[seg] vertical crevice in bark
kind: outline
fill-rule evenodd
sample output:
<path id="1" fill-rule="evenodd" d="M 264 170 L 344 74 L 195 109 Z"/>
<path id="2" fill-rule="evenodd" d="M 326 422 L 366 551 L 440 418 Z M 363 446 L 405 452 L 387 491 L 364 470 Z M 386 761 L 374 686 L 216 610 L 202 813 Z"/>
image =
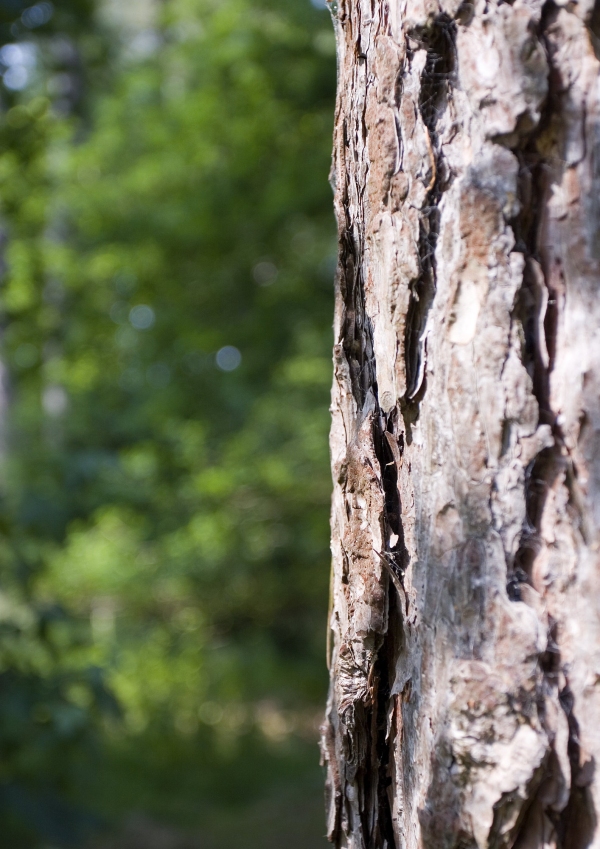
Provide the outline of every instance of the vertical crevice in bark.
<path id="1" fill-rule="evenodd" d="M 364 287 L 361 269 L 362 255 L 361 246 L 355 244 L 351 225 L 348 221 L 346 231 L 340 239 L 339 252 L 339 286 L 344 305 L 344 327 L 341 341 L 350 372 L 353 394 L 360 410 L 364 405 L 370 389 L 376 398 L 376 380 L 373 356 L 372 334 L 365 308 Z"/>
<path id="2" fill-rule="evenodd" d="M 388 790 L 390 782 L 387 752 L 388 724 L 388 706 L 391 688 L 390 677 L 393 673 L 393 654 L 390 650 L 389 641 L 386 637 L 377 659 L 377 676 L 378 682 L 375 709 L 373 713 L 374 730 L 373 728 L 374 758 L 372 774 L 376 781 L 375 795 L 377 813 L 371 835 L 371 839 L 366 845 L 394 848 L 395 842 L 391 808 Z"/>
<path id="3" fill-rule="evenodd" d="M 355 400 L 364 414 L 369 412 L 371 424 L 370 433 L 378 477 L 383 495 L 381 516 L 383 551 L 377 553 L 392 581 L 401 581 L 405 558 L 397 468 L 402 449 L 402 435 L 398 434 L 395 410 L 389 416 L 382 412 L 379 404 L 371 327 L 365 308 L 364 284 L 357 269 L 357 251 L 347 231 L 340 242 L 340 290 L 344 299 L 344 352 L 349 366 Z M 373 645 L 373 660 L 369 676 L 369 697 L 356 707 L 353 719 L 343 718 L 335 732 L 347 737 L 351 747 L 346 753 L 346 762 L 352 765 L 353 778 L 362 796 L 358 801 L 365 847 L 394 848 L 394 831 L 388 790 L 390 782 L 387 746 L 390 692 L 394 671 L 394 652 L 391 648 L 386 626 Z M 329 762 L 338 757 L 330 728 L 325 728 L 325 758 Z M 387 619 L 395 614 L 395 600 L 387 598 Z M 327 804 L 336 804 L 332 797 Z M 348 519 L 352 513 L 348 507 Z"/>
<path id="4" fill-rule="evenodd" d="M 387 555 L 384 559 L 388 568 L 399 580 L 406 565 L 406 552 L 402 522 L 402 507 L 398 485 L 398 471 L 403 451 L 403 435 L 398 430 L 398 414 L 396 408 L 387 415 L 380 410 L 374 425 L 374 444 L 379 466 L 383 491 L 385 496 L 384 527 L 384 535 L 387 542 L 385 551 Z"/>
<path id="5" fill-rule="evenodd" d="M 446 106 L 449 87 L 456 69 L 455 46 L 455 23 L 443 13 L 426 26 L 409 31 L 407 56 L 411 59 L 415 49 L 426 50 L 425 66 L 422 72 L 418 107 L 428 135 L 427 144 L 430 161 L 430 180 L 424 204 L 420 214 L 418 251 L 419 263 L 419 275 L 410 285 L 411 296 L 407 312 L 404 343 L 404 354 L 406 373 L 406 392 L 404 398 L 405 417 L 412 422 L 418 413 L 418 404 L 424 390 L 426 346 L 424 335 L 427 318 L 436 292 L 436 248 L 439 229 L 439 205 L 442 193 L 448 187 L 449 175 L 443 165 L 437 132 L 438 118 Z"/>
<path id="6" fill-rule="evenodd" d="M 532 382 L 532 391 L 538 405 L 540 423 L 546 423 L 556 431 L 556 415 L 552 413 L 549 394 L 549 377 L 553 364 L 547 333 L 553 323 L 551 318 L 553 301 L 540 260 L 539 241 L 548 189 L 548 163 L 538 148 L 538 141 L 547 131 L 557 110 L 556 100 L 552 87 L 553 75 L 551 63 L 548 74 L 549 88 L 539 121 L 533 132 L 518 134 L 509 148 L 517 157 L 519 165 L 517 187 L 519 208 L 518 214 L 510 221 L 515 239 L 515 250 L 526 258 L 522 284 L 517 293 L 511 321 L 520 323 L 523 336 L 521 359 Z M 540 525 L 546 494 L 557 474 L 557 446 L 555 438 L 553 446 L 542 448 L 530 461 L 525 471 L 525 518 L 520 543 L 513 560 L 507 564 L 507 590 L 510 600 L 522 601 L 521 584 L 531 582 L 531 566 L 539 550 Z M 542 10 L 537 37 L 544 44 L 544 31 L 555 7 L 552 0 L 547 0 Z M 510 428 L 510 422 L 505 421 L 504 426 Z M 546 57 L 549 52 L 545 44 Z"/>
<path id="7" fill-rule="evenodd" d="M 572 783 L 568 803 L 555 819 L 556 830 L 560 849 L 586 849 L 591 845 L 597 822 L 593 801 L 588 787 L 594 779 L 596 766 L 594 758 L 582 764 L 579 728 L 579 724 L 574 712 L 574 696 L 567 682 L 560 695 L 560 703 L 568 718 L 569 730 L 568 752 L 572 776 Z"/>
<path id="8" fill-rule="evenodd" d="M 357 846 L 393 847 L 394 835 L 388 794 L 387 757 L 387 709 L 390 687 L 389 678 L 393 671 L 389 666 L 386 638 L 388 610 L 379 613 L 386 620 L 363 635 L 367 646 L 366 681 L 355 674 L 359 664 L 350 641 L 339 648 L 337 668 L 348 670 L 357 680 L 346 683 L 343 703 L 335 704 L 335 694 L 331 693 L 327 719 L 322 730 L 323 761 L 328 765 L 327 802 L 329 813 L 329 837 L 334 843 L 343 840 L 343 834 L 354 833 Z M 337 284 L 343 306 L 340 340 L 358 416 L 355 427 L 365 424 L 368 429 L 363 438 L 373 451 L 367 462 L 383 495 L 380 512 L 381 534 L 383 543 L 400 523 L 400 508 L 393 471 L 387 461 L 391 450 L 385 438 L 387 422 L 379 403 L 371 321 L 366 311 L 363 269 L 364 247 L 356 222 L 349 217 L 350 189 L 346 184 L 343 200 L 344 225 L 340 228 L 338 274 Z M 354 506 L 351 501 L 358 488 L 348 472 L 344 470 L 342 482 L 346 496 L 346 517 L 349 523 L 355 521 L 354 513 L 362 508 L 366 494 L 359 495 Z M 356 565 L 353 558 L 345 557 L 346 569 L 341 581 L 350 589 Z M 344 152 L 352 147 L 344 124 L 343 145 Z M 360 119 L 362 135 L 367 135 L 363 114 Z M 360 197 L 359 215 L 362 221 L 364 214 Z"/>

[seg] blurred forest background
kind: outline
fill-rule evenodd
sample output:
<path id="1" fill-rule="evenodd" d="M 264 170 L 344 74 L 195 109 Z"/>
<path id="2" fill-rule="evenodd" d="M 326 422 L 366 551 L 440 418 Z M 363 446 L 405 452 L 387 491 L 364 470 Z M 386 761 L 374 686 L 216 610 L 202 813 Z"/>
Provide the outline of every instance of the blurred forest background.
<path id="1" fill-rule="evenodd" d="M 88 846 L 133 849 L 323 847 L 322 784 L 316 742 L 326 683 L 324 642 L 328 587 L 328 412 L 335 235 L 328 175 L 335 80 L 335 46 L 329 15 L 320 0 L 44 0 L 0 0 L 0 235 L 2 243 L 0 449 L 0 830 L 2 846 L 17 849 Z"/>

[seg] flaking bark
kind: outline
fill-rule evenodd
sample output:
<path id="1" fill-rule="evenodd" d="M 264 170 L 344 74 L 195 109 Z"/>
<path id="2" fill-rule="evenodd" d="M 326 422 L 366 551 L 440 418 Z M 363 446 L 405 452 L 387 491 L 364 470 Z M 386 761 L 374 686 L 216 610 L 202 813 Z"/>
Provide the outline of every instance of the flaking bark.
<path id="1" fill-rule="evenodd" d="M 599 847 L 600 670 L 600 10 L 589 1 L 342 0 L 330 3 L 338 43 L 338 89 L 332 174 L 339 234 L 331 443 L 334 489 L 332 513 L 331 683 L 321 748 L 327 769 L 328 835 L 334 845 L 351 849 Z"/>

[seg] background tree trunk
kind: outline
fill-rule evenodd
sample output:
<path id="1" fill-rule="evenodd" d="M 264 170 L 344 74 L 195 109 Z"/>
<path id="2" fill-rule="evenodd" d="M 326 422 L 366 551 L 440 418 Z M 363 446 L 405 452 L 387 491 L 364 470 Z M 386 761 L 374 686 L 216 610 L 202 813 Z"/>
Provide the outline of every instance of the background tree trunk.
<path id="1" fill-rule="evenodd" d="M 599 62 L 600 11 L 583 2 L 420 0 L 342 0 L 331 4 L 337 33 L 339 70 L 333 175 L 339 234 L 331 451 L 335 486 L 332 513 L 333 564 L 330 655 L 331 685 L 322 745 L 328 772 L 328 837 L 339 847 L 528 847 L 599 847 L 600 780 L 594 772 L 600 756 L 600 99 Z"/>

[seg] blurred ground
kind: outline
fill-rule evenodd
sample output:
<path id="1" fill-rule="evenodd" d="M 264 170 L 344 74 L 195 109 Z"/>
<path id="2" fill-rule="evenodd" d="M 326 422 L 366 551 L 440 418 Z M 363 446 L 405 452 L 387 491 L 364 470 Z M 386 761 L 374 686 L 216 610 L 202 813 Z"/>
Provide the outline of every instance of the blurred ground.
<path id="1" fill-rule="evenodd" d="M 274 794 L 256 804 L 233 808 L 215 808 L 200 816 L 205 826 L 197 832 L 185 832 L 156 822 L 142 814 L 131 814 L 117 833 L 94 840 L 88 849 L 231 849 L 236 846 L 240 849 L 322 849 L 329 845 L 324 835 L 325 823 L 322 776 L 318 773 L 313 782 L 302 787 Z"/>
<path id="2" fill-rule="evenodd" d="M 196 833 L 187 833 L 161 824 L 141 814 L 131 814 L 118 833 L 93 841 L 88 849 L 233 849 L 283 849 L 325 849 L 329 844 L 324 835 L 324 809 L 322 783 L 319 776 L 319 782 L 303 788 L 301 795 L 296 791 L 275 795 L 249 807 L 241 808 L 215 809 L 206 816 L 206 826 Z"/>

